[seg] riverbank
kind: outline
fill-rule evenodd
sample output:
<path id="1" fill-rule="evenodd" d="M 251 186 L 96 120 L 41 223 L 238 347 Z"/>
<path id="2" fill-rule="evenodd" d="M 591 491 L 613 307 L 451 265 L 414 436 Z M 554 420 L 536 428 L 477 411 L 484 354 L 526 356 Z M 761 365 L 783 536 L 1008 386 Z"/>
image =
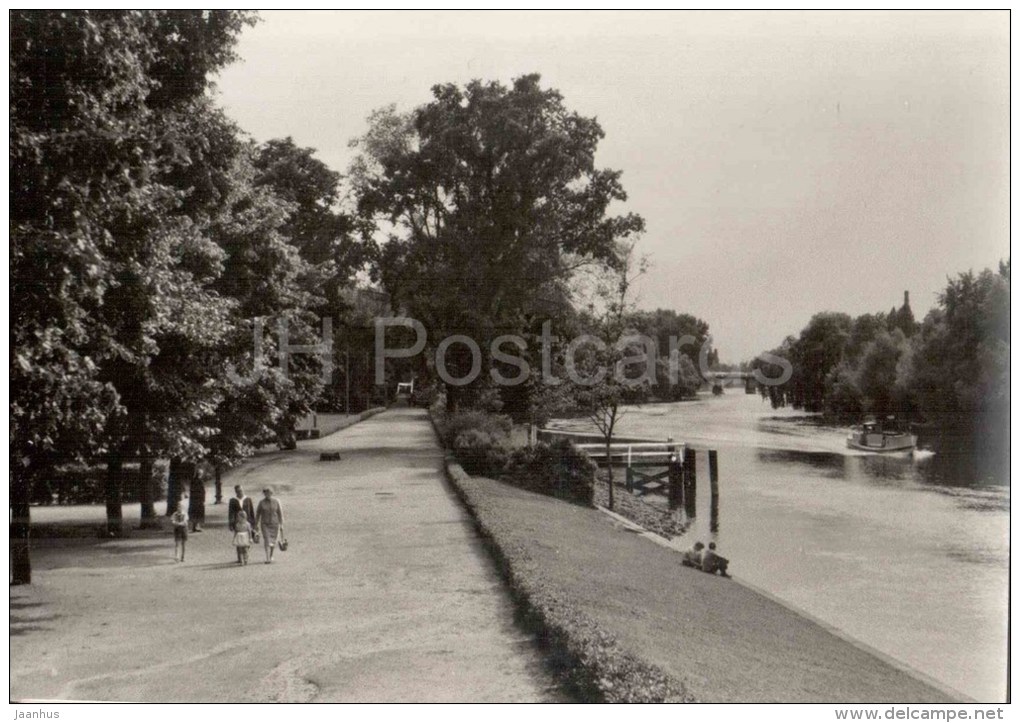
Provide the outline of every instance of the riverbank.
<path id="1" fill-rule="evenodd" d="M 628 408 L 618 428 L 621 435 L 681 440 L 699 450 L 699 495 L 688 532 L 676 542 L 685 547 L 697 540 L 716 542 L 737 563 L 734 573 L 758 588 L 950 688 L 983 702 L 1002 702 L 1007 690 L 1009 595 L 1009 488 L 977 485 L 973 477 L 944 466 L 944 455 L 876 455 L 847 450 L 844 432 L 813 425 L 794 409 L 772 409 L 768 401 L 750 395 L 726 394 L 658 409 Z M 713 514 L 703 451 L 718 449 L 720 499 Z M 583 424 L 569 424 L 572 430 L 585 431 Z"/>
<path id="2" fill-rule="evenodd" d="M 589 649 L 592 640 L 604 640 L 610 659 L 626 663 L 615 670 L 623 680 L 590 675 L 608 696 L 621 683 L 637 697 L 644 687 L 648 700 L 679 698 L 704 702 L 951 702 L 953 697 L 835 635 L 818 624 L 736 582 L 681 567 L 679 554 L 634 535 L 633 528 L 592 509 L 533 494 L 500 482 L 465 475 L 453 466 L 452 480 L 500 560 L 520 602 L 535 616 L 553 622 L 553 635 L 577 634 L 576 649 Z"/>

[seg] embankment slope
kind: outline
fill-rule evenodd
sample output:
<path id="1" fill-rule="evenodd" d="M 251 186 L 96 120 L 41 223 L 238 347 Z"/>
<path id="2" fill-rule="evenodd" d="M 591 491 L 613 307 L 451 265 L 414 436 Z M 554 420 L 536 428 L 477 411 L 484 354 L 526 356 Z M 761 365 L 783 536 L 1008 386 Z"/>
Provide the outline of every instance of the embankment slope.
<path id="1" fill-rule="evenodd" d="M 949 703 L 953 699 L 946 693 L 858 647 L 783 605 L 735 582 L 682 567 L 679 554 L 650 542 L 601 512 L 538 495 L 496 481 L 454 473 L 453 477 L 463 499 L 515 575 L 578 610 L 615 638 L 622 648 L 681 682 L 689 695 L 702 702 L 904 702 Z"/>

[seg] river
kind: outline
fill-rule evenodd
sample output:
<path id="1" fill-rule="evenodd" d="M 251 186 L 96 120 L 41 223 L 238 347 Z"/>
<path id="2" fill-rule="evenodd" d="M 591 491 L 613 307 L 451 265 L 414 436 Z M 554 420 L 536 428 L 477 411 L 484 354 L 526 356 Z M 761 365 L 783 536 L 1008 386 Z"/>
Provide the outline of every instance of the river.
<path id="1" fill-rule="evenodd" d="M 846 430 L 820 426 L 814 418 L 793 410 L 775 410 L 760 397 L 732 388 L 721 396 L 702 395 L 695 401 L 628 408 L 617 434 L 684 441 L 699 451 L 697 510 L 688 533 L 677 540 L 685 547 L 697 540 L 715 540 L 737 576 L 953 689 L 981 701 L 1004 701 L 1006 682 L 1009 561 L 1009 487 L 948 478 L 931 452 L 886 456 L 855 452 L 845 447 Z M 713 526 L 706 454 L 707 449 L 719 450 L 719 512 Z M 583 421 L 565 419 L 550 426 L 586 430 Z"/>

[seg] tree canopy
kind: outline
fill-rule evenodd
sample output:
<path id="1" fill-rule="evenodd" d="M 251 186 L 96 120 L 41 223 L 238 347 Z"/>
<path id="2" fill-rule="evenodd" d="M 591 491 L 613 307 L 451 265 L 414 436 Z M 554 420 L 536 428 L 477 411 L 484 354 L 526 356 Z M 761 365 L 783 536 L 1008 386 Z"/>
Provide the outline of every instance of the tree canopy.
<path id="1" fill-rule="evenodd" d="M 817 314 L 798 337 L 790 337 L 772 353 L 789 361 L 794 371 L 788 384 L 762 388 L 776 407 L 786 404 L 809 411 L 826 413 L 830 418 L 845 422 L 858 421 L 862 415 L 896 415 L 927 424 L 987 460 L 1008 460 L 1010 262 L 1004 260 L 996 270 L 962 273 L 949 280 L 937 303 L 920 324 L 916 323 L 906 297 L 903 306 L 886 314 L 865 314 L 854 319 L 842 314 Z M 779 376 L 770 364 L 755 361 L 768 378 Z"/>
<path id="2" fill-rule="evenodd" d="M 509 87 L 497 82 L 473 81 L 462 87 L 450 83 L 433 87 L 433 100 L 404 116 L 389 108 L 372 115 L 370 131 L 355 143 L 361 154 L 350 170 L 361 218 L 384 223 L 389 229 L 374 271 L 396 308 L 404 309 L 436 334 L 468 333 L 481 344 L 498 333 L 522 329 L 526 315 L 547 315 L 561 306 L 567 281 L 578 267 L 586 263 L 616 264 L 618 242 L 643 229 L 643 220 L 635 214 L 609 215 L 610 204 L 627 200 L 617 171 L 596 168 L 595 153 L 603 132 L 597 121 L 568 110 L 559 92 L 541 87 L 538 74 L 519 77 Z"/>
<path id="3" fill-rule="evenodd" d="M 27 581 L 27 492 L 31 477 L 62 461 L 106 458 L 108 467 L 107 504 L 109 533 L 120 534 L 120 469 L 125 459 L 164 456 L 179 461 L 231 462 L 311 408 L 322 387 L 322 360 L 308 353 L 290 357 L 287 374 L 280 367 L 287 349 L 277 331 L 285 322 L 290 346 L 320 342 L 317 314 L 332 307 L 365 258 L 346 218 L 336 210 L 338 175 L 288 138 L 258 147 L 219 110 L 208 91 L 212 76 L 233 59 L 237 34 L 257 19 L 249 12 L 218 11 L 13 11 L 11 17 L 11 239 L 12 347 L 11 370 L 12 538 L 18 539 L 15 580 Z M 255 344 L 255 330 L 262 327 L 266 337 Z"/>

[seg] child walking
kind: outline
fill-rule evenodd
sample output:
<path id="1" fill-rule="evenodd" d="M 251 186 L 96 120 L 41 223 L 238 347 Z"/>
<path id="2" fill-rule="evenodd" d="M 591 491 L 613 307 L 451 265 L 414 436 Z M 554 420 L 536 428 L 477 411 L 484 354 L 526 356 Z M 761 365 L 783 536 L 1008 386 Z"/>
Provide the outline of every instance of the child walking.
<path id="1" fill-rule="evenodd" d="M 247 518 L 247 514 L 243 511 L 238 511 L 235 517 L 233 543 L 236 549 L 239 565 L 248 565 L 249 552 L 252 542 L 252 528 Z"/>
<path id="2" fill-rule="evenodd" d="M 188 537 L 188 515 L 181 504 L 171 517 L 174 532 L 175 548 L 175 561 L 184 562 L 186 544 Z"/>

